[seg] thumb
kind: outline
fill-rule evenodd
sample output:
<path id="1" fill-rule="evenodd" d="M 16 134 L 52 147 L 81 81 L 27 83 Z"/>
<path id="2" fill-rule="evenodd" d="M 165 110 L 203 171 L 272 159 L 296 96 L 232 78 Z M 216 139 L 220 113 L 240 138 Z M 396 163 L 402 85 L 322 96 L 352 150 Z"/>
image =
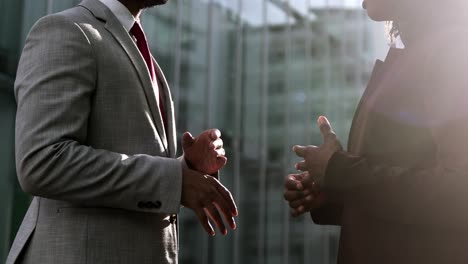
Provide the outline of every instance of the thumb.
<path id="1" fill-rule="evenodd" d="M 330 123 L 326 117 L 324 116 L 320 116 L 317 121 L 318 125 L 320 129 L 321 134 L 324 140 L 325 141 L 329 136 L 334 134 Z"/>
<path id="2" fill-rule="evenodd" d="M 191 134 L 190 132 L 186 132 L 183 134 L 182 141 L 182 145 L 183 149 L 189 148 L 190 147 L 194 144 L 195 140 L 195 139 Z"/>

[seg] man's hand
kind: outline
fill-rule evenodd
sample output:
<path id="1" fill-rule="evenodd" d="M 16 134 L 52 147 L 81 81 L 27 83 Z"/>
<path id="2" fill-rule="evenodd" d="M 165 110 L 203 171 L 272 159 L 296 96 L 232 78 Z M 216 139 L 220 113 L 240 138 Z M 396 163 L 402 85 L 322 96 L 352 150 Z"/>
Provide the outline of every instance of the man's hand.
<path id="1" fill-rule="evenodd" d="M 215 223 L 218 228 L 223 235 L 227 235 L 227 230 L 221 217 L 220 212 L 223 215 L 226 222 L 231 229 L 236 229 L 236 225 L 234 217 L 238 215 L 237 207 L 231 194 L 228 189 L 223 186 L 217 179 L 211 176 L 202 174 L 189 168 L 184 162 L 182 168 L 183 179 L 181 203 L 195 212 L 200 222 L 204 228 L 212 237 L 216 234 L 209 220 Z"/>
<path id="2" fill-rule="evenodd" d="M 184 153 L 184 157 L 188 165 L 193 169 L 200 172 L 211 175 L 216 173 L 227 163 L 227 159 L 225 156 L 225 151 L 223 147 L 223 142 L 221 138 L 221 132 L 217 129 L 211 129 L 204 132 L 195 138 L 188 132 L 184 133 L 182 140 L 182 145 Z"/>
<path id="3" fill-rule="evenodd" d="M 317 185 L 311 178 L 308 172 L 302 172 L 304 173 L 294 174 L 288 175 L 285 181 L 285 189 L 284 196 L 285 200 L 289 202 L 289 205 L 291 209 L 291 214 L 294 218 L 306 212 L 319 208 L 323 205 L 325 201 L 325 197 L 324 193 L 320 192 Z"/>
<path id="4" fill-rule="evenodd" d="M 303 184 L 311 184 L 312 181 L 319 185 L 319 188 L 323 183 L 323 179 L 328 162 L 333 154 L 338 151 L 342 150 L 342 146 L 334 133 L 330 124 L 326 117 L 322 116 L 317 120 L 324 143 L 318 147 L 313 145 L 307 146 L 296 146 L 292 149 L 298 156 L 304 158 L 304 160 L 296 164 L 296 169 L 302 171 L 308 171 L 310 176 L 305 178 L 308 182 Z"/>

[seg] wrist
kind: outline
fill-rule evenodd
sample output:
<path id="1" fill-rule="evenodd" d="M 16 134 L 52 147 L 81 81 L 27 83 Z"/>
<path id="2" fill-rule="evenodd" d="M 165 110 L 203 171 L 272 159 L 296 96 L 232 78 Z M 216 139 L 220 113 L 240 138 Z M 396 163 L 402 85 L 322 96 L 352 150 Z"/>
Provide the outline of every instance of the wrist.
<path id="1" fill-rule="evenodd" d="M 185 164 L 188 168 L 192 170 L 196 170 L 196 169 L 192 162 L 189 159 L 188 160 L 184 154 L 183 159 L 183 160 Z"/>

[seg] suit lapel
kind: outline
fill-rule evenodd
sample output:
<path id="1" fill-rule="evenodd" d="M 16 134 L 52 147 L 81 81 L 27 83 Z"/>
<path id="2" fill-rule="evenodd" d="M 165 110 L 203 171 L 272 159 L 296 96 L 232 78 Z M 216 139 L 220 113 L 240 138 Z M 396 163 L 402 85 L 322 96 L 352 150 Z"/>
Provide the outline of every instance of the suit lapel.
<path id="1" fill-rule="evenodd" d="M 156 99 L 152 80 L 147 66 L 142 55 L 141 54 L 136 45 L 128 33 L 118 20 L 107 7 L 98 1 L 88 0 L 84 0 L 80 5 L 89 10 L 99 19 L 105 22 L 105 27 L 113 36 L 125 51 L 131 61 L 137 72 L 145 94 L 146 100 L 150 109 L 152 119 L 156 126 L 159 135 L 167 153 L 168 151 L 168 144 L 163 122 Z"/>
<path id="2" fill-rule="evenodd" d="M 368 110 L 366 106 L 367 101 L 369 97 L 372 92 L 377 86 L 382 76 L 382 71 L 384 62 L 377 60 L 374 67 L 369 81 L 367 87 L 364 92 L 356 109 L 354 118 L 353 119 L 350 131 L 347 150 L 354 154 L 361 154 L 362 140 L 365 137 L 364 133 L 367 120 L 367 114 Z"/>
<path id="3" fill-rule="evenodd" d="M 402 50 L 391 48 L 388 53 L 384 63 L 378 59 L 376 62 L 366 89 L 363 94 L 357 108 L 353 119 L 348 142 L 348 151 L 350 151 L 354 154 L 360 155 L 362 151 L 363 143 L 366 137 L 366 130 L 368 122 L 373 122 L 370 120 L 370 110 L 374 103 L 375 98 L 375 94 L 379 88 L 378 88 L 386 77 L 388 77 L 388 70 L 398 59 Z"/>
<path id="4" fill-rule="evenodd" d="M 162 94 L 162 99 L 160 103 L 163 103 L 164 108 L 166 112 L 167 131 L 168 141 L 168 145 L 169 153 L 170 157 L 176 157 L 177 145 L 176 133 L 175 112 L 174 105 L 172 99 L 171 93 L 166 79 L 159 65 L 153 57 L 153 62 L 155 66 L 155 71 L 157 78 L 160 82 L 162 84 L 159 88 Z"/>

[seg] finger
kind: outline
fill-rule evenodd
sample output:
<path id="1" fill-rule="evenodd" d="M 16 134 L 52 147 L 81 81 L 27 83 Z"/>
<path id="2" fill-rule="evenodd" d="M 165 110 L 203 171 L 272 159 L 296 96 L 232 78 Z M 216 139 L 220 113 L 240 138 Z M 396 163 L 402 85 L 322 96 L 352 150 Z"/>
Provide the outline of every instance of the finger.
<path id="1" fill-rule="evenodd" d="M 228 224 L 231 229 L 235 230 L 237 228 L 236 223 L 233 216 L 231 214 L 228 210 L 223 210 L 223 209 L 219 204 L 215 203 L 214 203 L 218 211 L 222 212 L 223 215 L 225 220 Z M 227 231 L 226 232 L 227 234 Z"/>
<path id="2" fill-rule="evenodd" d="M 301 199 L 297 200 L 294 201 L 290 202 L 289 203 L 289 207 L 292 209 L 296 209 L 300 206 L 303 206 L 303 200 Z"/>
<path id="3" fill-rule="evenodd" d="M 219 193 L 218 194 L 214 201 L 213 202 L 216 207 L 223 214 L 224 218 L 229 225 L 232 229 L 235 229 L 235 223 L 233 220 L 233 213 L 230 208 L 229 206 L 229 202 Z"/>
<path id="4" fill-rule="evenodd" d="M 301 182 L 304 187 L 305 190 L 303 191 L 312 191 L 308 189 L 316 190 L 319 186 L 317 186 L 315 178 L 309 174 L 307 175 L 301 179 Z"/>
<path id="5" fill-rule="evenodd" d="M 319 205 L 317 202 L 313 201 L 308 204 L 304 204 L 294 209 L 292 209 L 292 215 L 295 217 L 299 216 L 303 214 L 319 207 Z"/>
<path id="6" fill-rule="evenodd" d="M 311 203 L 315 198 L 313 194 L 310 194 L 305 197 L 301 199 L 295 200 L 290 202 L 289 205 L 292 208 L 297 208 L 302 205 L 303 207 L 307 206 L 307 204 Z"/>
<path id="7" fill-rule="evenodd" d="M 221 149 L 216 149 L 215 152 L 217 156 L 218 157 L 224 157 L 226 155 L 225 150 L 224 148 L 219 148 Z"/>
<path id="8" fill-rule="evenodd" d="M 305 158 L 310 155 L 310 153 L 315 151 L 319 148 L 318 147 L 313 145 L 308 145 L 310 146 L 295 146 L 293 147 L 293 151 L 300 157 Z"/>
<path id="9" fill-rule="evenodd" d="M 302 175 L 300 179 L 296 176 L 300 174 L 291 174 L 287 176 L 285 180 L 285 188 L 288 190 L 302 190 L 303 188 L 302 182 L 299 180 L 302 179 Z"/>
<path id="10" fill-rule="evenodd" d="M 223 147 L 223 140 L 219 138 L 215 140 L 210 144 L 210 148 L 211 147 L 214 149 L 218 149 Z"/>
<path id="11" fill-rule="evenodd" d="M 216 140 L 221 137 L 221 133 L 220 130 L 216 129 L 212 129 L 209 134 L 211 139 L 214 140 Z"/>
<path id="12" fill-rule="evenodd" d="M 286 190 L 284 193 L 284 199 L 290 202 L 302 199 L 303 197 L 302 191 L 298 191 Z"/>
<path id="13" fill-rule="evenodd" d="M 294 210 L 297 210 L 298 208 L 298 207 L 302 206 L 303 208 L 304 204 L 302 199 L 300 199 L 289 203 L 289 207 Z"/>
<path id="14" fill-rule="evenodd" d="M 311 211 L 319 208 L 323 205 L 326 198 L 325 194 L 322 192 L 314 196 L 314 199 L 307 201 L 301 205 L 296 208 L 294 208 L 292 214 L 296 216 L 303 214 L 303 213 Z"/>
<path id="15" fill-rule="evenodd" d="M 301 146 L 297 145 L 293 147 L 293 152 L 295 152 L 297 156 L 302 157 L 304 158 L 306 153 L 306 148 L 305 146 Z"/>
<path id="16" fill-rule="evenodd" d="M 307 171 L 298 173 L 294 174 L 290 174 L 294 177 L 295 180 L 300 181 L 305 177 L 307 177 L 309 174 L 309 172 Z"/>
<path id="17" fill-rule="evenodd" d="M 182 145 L 184 149 L 190 147 L 195 141 L 195 140 L 191 134 L 190 132 L 186 132 L 183 134 L 182 141 Z"/>
<path id="18" fill-rule="evenodd" d="M 336 137 L 336 136 L 333 130 L 332 129 L 331 125 L 327 118 L 324 116 L 320 116 L 317 121 L 318 125 L 320 129 L 321 134 L 324 141 L 328 140 L 328 139 Z"/>
<path id="19" fill-rule="evenodd" d="M 217 181 L 216 188 L 221 197 L 224 198 L 221 200 L 226 202 L 226 203 L 225 207 L 228 208 L 229 212 L 234 216 L 238 216 L 238 212 L 237 207 L 231 194 L 227 188 L 226 188 L 220 183 L 215 179 L 213 179 Z"/>
<path id="20" fill-rule="evenodd" d="M 227 163 L 227 158 L 223 156 L 219 156 L 221 157 L 217 157 L 216 162 L 218 167 L 220 168 L 224 167 Z"/>
<path id="21" fill-rule="evenodd" d="M 194 209 L 195 212 L 199 220 L 206 232 L 212 236 L 215 236 L 215 232 L 210 222 L 209 222 L 205 212 L 202 208 L 198 208 L 200 209 Z"/>
<path id="22" fill-rule="evenodd" d="M 302 180 L 302 184 L 306 187 L 305 188 L 303 192 L 304 196 L 308 196 L 307 195 L 316 193 L 320 191 L 318 186 L 314 178 L 313 177 L 309 177 Z"/>
<path id="23" fill-rule="evenodd" d="M 308 167 L 305 161 L 302 161 L 297 163 L 296 162 L 295 167 L 296 169 L 302 171 L 307 171 L 308 169 Z"/>
<path id="24" fill-rule="evenodd" d="M 224 235 L 228 234 L 227 233 L 227 230 L 217 209 L 214 204 L 208 204 L 204 209 L 206 214 L 208 214 L 209 218 L 213 221 L 218 228 L 220 232 Z"/>
<path id="25" fill-rule="evenodd" d="M 288 175 L 285 182 L 286 188 L 293 190 L 304 190 L 304 186 L 302 182 L 302 180 L 306 177 L 308 177 L 309 173 L 308 171 L 304 171 L 304 172 L 297 173 Z"/>
<path id="26" fill-rule="evenodd" d="M 311 194 L 315 194 L 318 190 L 319 186 L 317 186 L 314 180 L 306 180 L 302 179 L 301 181 L 303 181 L 300 186 L 303 188 L 299 189 L 296 188 L 296 182 L 292 183 L 289 181 L 285 184 L 286 188 L 284 192 L 284 198 L 289 201 L 296 200 L 307 196 Z"/>
<path id="27" fill-rule="evenodd" d="M 302 204 L 300 207 L 299 205 L 299 207 L 292 210 L 291 214 L 293 217 L 297 217 L 301 215 L 305 212 L 304 207 Z"/>

